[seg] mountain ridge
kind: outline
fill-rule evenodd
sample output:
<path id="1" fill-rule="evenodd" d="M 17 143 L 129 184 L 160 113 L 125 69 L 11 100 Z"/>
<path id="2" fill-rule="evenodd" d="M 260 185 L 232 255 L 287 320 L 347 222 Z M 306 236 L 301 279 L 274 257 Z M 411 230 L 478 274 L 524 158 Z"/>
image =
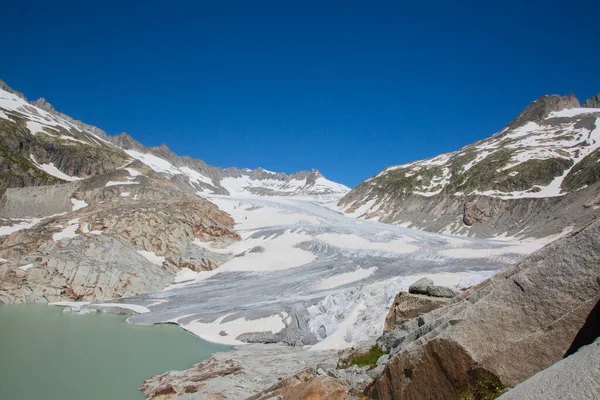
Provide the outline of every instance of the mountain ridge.
<path id="1" fill-rule="evenodd" d="M 254 195 L 319 195 L 342 194 L 350 190 L 346 186 L 327 180 L 318 170 L 300 171 L 289 174 L 278 172 L 274 173 L 261 168 L 253 169 L 229 167 L 224 168 L 210 166 L 202 160 L 187 156 L 179 156 L 169 149 L 164 143 L 159 146 L 149 147 L 145 146 L 127 133 L 108 135 L 104 130 L 74 119 L 58 111 L 44 97 L 29 102 L 23 94 L 12 89 L 4 82 L 0 80 L 0 90 L 17 97 L 13 98 L 5 94 L 0 103 L 3 120 L 12 121 L 7 112 L 15 118 L 19 118 L 32 135 L 40 132 L 50 137 L 58 137 L 54 132 L 60 131 L 59 139 L 95 146 L 99 139 L 106 144 L 110 144 L 126 153 L 122 158 L 137 159 L 150 165 L 157 172 L 167 174 L 186 190 L 195 193 L 229 194 L 233 191 Z M 55 183 L 66 180 L 87 178 L 97 173 L 95 168 L 86 168 L 82 160 L 68 161 L 40 149 L 49 147 L 47 141 L 43 140 L 38 147 L 37 156 L 24 157 L 20 164 L 28 164 L 39 169 L 38 165 L 51 165 L 58 170 L 50 177 L 34 180 L 38 183 Z M 10 152 L 23 151 L 23 140 L 16 147 L 14 143 Z M 104 172 L 117 167 L 104 163 L 100 169 Z M 54 140 L 53 146 L 61 148 L 63 143 L 59 140 Z M 51 168 L 41 169 L 48 173 Z M 31 178 L 22 184 L 27 185 Z M 31 157 L 38 161 L 33 163 Z M 21 104 L 16 98 L 23 100 Z"/>
<path id="2" fill-rule="evenodd" d="M 596 164 L 600 157 L 600 108 L 592 108 L 593 100 L 585 101 L 586 107 L 582 107 L 574 95 L 550 95 L 541 97 L 532 102 L 503 129 L 491 136 L 454 151 L 423 160 L 388 167 L 359 184 L 339 201 L 338 206 L 341 211 L 362 218 L 373 219 L 443 233 L 483 236 L 510 236 L 528 234 L 535 236 L 556 234 L 561 231 L 559 224 L 524 228 L 526 232 L 520 232 L 524 227 L 519 223 L 533 216 L 545 219 L 564 215 L 555 206 L 563 201 L 567 209 L 575 197 L 591 200 L 598 194 L 594 190 L 600 179 L 600 167 Z M 574 212 L 573 221 L 563 221 L 567 226 L 578 225 L 588 212 Z M 515 207 L 523 209 L 510 216 Z M 551 216 L 550 210 L 559 213 Z"/>

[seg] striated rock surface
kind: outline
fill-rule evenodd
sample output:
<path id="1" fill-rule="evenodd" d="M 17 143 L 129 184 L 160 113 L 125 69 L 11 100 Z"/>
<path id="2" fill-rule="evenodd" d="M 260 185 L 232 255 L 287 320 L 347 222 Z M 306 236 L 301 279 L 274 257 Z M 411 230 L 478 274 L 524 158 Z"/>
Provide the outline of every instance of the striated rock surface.
<path id="1" fill-rule="evenodd" d="M 442 286 L 436 286 L 432 285 L 427 288 L 427 295 L 429 296 L 441 298 L 451 298 L 455 297 L 458 293 L 458 292 L 450 288 Z"/>
<path id="2" fill-rule="evenodd" d="M 472 390 L 484 381 L 500 386 L 513 386 L 560 360 L 579 338 L 588 318 L 599 300 L 598 288 L 595 280 L 600 270 L 600 222 L 596 221 L 583 229 L 559 240 L 532 254 L 506 271 L 495 276 L 488 282 L 460 296 L 465 299 L 450 306 L 435 310 L 416 323 L 398 327 L 384 335 L 380 342 L 387 342 L 392 348 L 392 354 L 382 374 L 368 389 L 368 394 L 378 399 L 407 398 L 454 399 L 459 394 Z"/>
<path id="3" fill-rule="evenodd" d="M 70 300 L 103 300 L 159 291 L 173 282 L 174 276 L 184 267 L 196 271 L 214 269 L 229 258 L 206 250 L 197 243 L 219 240 L 226 243 L 240 239 L 233 229 L 233 220 L 213 204 L 199 197 L 190 195 L 161 176 L 145 176 L 138 171 L 144 168 L 138 164 L 132 164 L 131 171 L 122 170 L 87 181 L 47 187 L 12 189 L 5 194 L 0 210 L 5 215 L 25 214 L 34 215 L 43 201 L 58 205 L 54 211 L 64 210 L 65 214 L 39 220 L 31 228 L 16 231 L 0 239 L 0 257 L 4 260 L 0 270 L 0 302 L 9 303 L 34 302 L 52 302 Z M 121 181 L 136 184 L 120 184 Z"/>

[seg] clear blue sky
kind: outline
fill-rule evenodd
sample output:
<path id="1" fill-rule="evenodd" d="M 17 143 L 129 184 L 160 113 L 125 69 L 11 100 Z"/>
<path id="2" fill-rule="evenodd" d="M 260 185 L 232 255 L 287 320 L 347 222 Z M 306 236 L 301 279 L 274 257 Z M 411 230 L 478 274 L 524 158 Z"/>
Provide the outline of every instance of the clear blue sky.
<path id="1" fill-rule="evenodd" d="M 581 101 L 600 91 L 600 1 L 544 2 L 532 1 L 470 2 L 310 2 L 215 1 L 155 1 L 49 2 L 6 0 L 2 2 L 0 78 L 32 99 L 43 96 L 60 111 L 102 128 L 110 134 L 126 131 L 148 147 L 165 143 L 179 154 L 198 157 L 215 166 L 259 167 L 283 172 L 317 168 L 328 178 L 352 186 L 386 167 L 451 151 L 498 131 L 531 101 L 543 94 L 576 94 Z"/>

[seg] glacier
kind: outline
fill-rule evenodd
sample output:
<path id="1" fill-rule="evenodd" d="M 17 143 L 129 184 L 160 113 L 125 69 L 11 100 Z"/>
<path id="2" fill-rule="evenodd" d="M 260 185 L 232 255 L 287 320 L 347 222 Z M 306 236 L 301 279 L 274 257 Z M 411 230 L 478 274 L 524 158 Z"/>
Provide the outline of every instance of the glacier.
<path id="1" fill-rule="evenodd" d="M 231 255 L 231 259 L 215 270 L 202 272 L 184 271 L 175 283 L 162 292 L 136 296 L 115 301 L 147 308 L 149 312 L 134 315 L 127 321 L 138 324 L 175 323 L 206 340 L 223 344 L 236 345 L 257 342 L 282 342 L 315 350 L 342 349 L 382 333 L 385 317 L 395 295 L 423 276 L 431 277 L 436 284 L 458 288 L 475 285 L 523 256 L 540 248 L 542 243 L 479 239 L 441 235 L 351 217 L 335 210 L 335 202 L 340 196 L 287 196 L 217 195 L 201 194 L 234 217 L 241 240 L 226 247 L 215 247 L 205 243 L 198 243 L 204 250 Z"/>

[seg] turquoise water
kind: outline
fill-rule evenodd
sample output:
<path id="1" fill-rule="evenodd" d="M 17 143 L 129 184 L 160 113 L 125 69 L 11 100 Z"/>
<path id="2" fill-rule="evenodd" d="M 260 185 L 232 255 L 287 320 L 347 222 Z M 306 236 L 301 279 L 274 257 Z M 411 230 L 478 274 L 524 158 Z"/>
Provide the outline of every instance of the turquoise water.
<path id="1" fill-rule="evenodd" d="M 172 325 L 140 326 L 124 323 L 125 317 L 109 314 L 74 315 L 63 312 L 62 308 L 39 305 L 0 305 L 0 400 L 112 400 L 145 399 L 138 390 L 144 379 L 169 370 L 181 370 L 207 358 L 211 353 L 228 349 L 228 347 L 208 343 Z"/>

